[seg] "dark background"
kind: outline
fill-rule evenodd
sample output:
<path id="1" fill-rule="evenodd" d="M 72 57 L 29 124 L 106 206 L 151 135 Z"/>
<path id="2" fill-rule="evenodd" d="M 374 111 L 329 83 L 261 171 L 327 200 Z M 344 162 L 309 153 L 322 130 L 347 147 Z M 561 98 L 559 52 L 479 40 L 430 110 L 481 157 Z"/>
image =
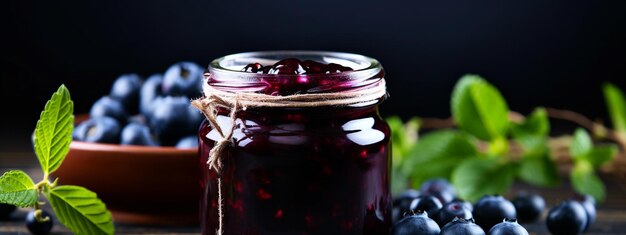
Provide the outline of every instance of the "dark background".
<path id="1" fill-rule="evenodd" d="M 383 106 L 383 115 L 398 114 L 406 118 L 413 115 L 443 117 L 449 116 L 449 96 L 455 81 L 465 73 L 478 73 L 500 88 L 512 109 L 525 113 L 538 105 L 572 109 L 594 118 L 607 118 L 600 87 L 603 81 L 611 81 L 626 89 L 626 1 L 385 1 L 205 1 L 160 1 L 97 1 L 2 1 L 0 96 L 1 100 L 0 151 L 21 151 L 30 148 L 29 136 L 46 101 L 57 87 L 64 82 L 69 88 L 76 106 L 75 113 L 87 112 L 92 102 L 108 92 L 113 81 L 119 74 L 134 72 L 145 76 L 162 72 L 172 63 L 187 59 L 206 66 L 210 60 L 228 54 L 245 51 L 299 49 L 354 52 L 377 58 L 385 66 L 391 98 Z"/>

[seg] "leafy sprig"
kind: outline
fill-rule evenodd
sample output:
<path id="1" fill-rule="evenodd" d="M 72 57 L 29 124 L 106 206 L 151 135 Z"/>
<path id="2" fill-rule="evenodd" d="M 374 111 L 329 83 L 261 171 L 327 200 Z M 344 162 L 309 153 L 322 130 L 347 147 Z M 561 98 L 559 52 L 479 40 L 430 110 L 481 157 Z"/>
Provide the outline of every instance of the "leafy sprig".
<path id="1" fill-rule="evenodd" d="M 76 234 L 95 235 L 101 234 L 106 235 L 114 234 L 114 227 L 111 214 L 106 208 L 105 204 L 99 199 L 95 193 L 85 188 L 77 186 L 59 186 L 56 181 L 50 182 L 50 174 L 57 170 L 67 155 L 72 138 L 72 134 L 74 118 L 73 113 L 73 103 L 68 89 L 62 84 L 46 104 L 34 131 L 34 148 L 44 176 L 42 180 L 35 184 L 31 177 L 21 170 L 12 170 L 5 173 L 0 177 L 0 203 L 12 204 L 21 207 L 34 207 L 37 211 L 44 203 L 40 201 L 40 196 L 46 197 L 51 205 L 60 222 Z M 41 218 L 41 213 L 35 213 L 38 220 L 42 221 L 47 218 Z"/>
<path id="2" fill-rule="evenodd" d="M 409 185 L 417 186 L 429 178 L 438 177 L 448 178 L 457 188 L 461 197 L 473 201 L 486 194 L 505 193 L 516 179 L 538 186 L 554 186 L 560 183 L 555 161 L 548 144 L 550 125 L 546 109 L 541 107 L 537 108 L 525 118 L 511 118 L 508 104 L 496 87 L 477 75 L 465 75 L 457 82 L 452 93 L 451 102 L 451 113 L 456 129 L 440 129 L 422 135 L 416 143 L 407 142 L 402 138 L 413 138 L 397 117 L 392 117 L 392 142 L 401 142 L 401 151 L 393 150 L 394 174 L 396 178 L 392 184 L 396 192 Z M 593 195 L 598 201 L 604 199 L 604 186 L 595 173 L 595 169 L 611 160 L 617 152 L 617 146 L 610 144 L 594 147 L 590 137 L 582 128 L 576 131 L 571 149 L 574 165 L 570 173 L 570 180 L 576 192 Z M 605 87 L 605 96 L 615 104 L 612 112 L 624 112 L 620 115 L 612 114 L 613 120 L 624 121 L 621 125 L 626 126 L 626 102 L 623 95 L 612 87 L 608 95 Z M 626 128 L 623 132 L 626 137 Z"/>

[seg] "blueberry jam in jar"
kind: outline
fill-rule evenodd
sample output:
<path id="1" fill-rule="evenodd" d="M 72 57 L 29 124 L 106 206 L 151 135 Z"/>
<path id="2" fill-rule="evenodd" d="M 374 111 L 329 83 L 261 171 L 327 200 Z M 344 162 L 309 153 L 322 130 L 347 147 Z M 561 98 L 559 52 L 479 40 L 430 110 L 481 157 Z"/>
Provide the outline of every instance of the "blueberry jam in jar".
<path id="1" fill-rule="evenodd" d="M 221 223 L 223 234 L 245 234 L 249 235 L 286 234 L 389 234 L 391 219 L 390 170 L 391 162 L 390 129 L 378 113 L 378 107 L 384 97 L 368 101 L 342 106 L 329 106 L 290 108 L 277 107 L 249 107 L 236 113 L 231 145 L 221 154 L 222 167 L 219 174 L 207 164 L 210 150 L 222 138 L 206 119 L 199 130 L 201 181 L 202 192 L 201 211 L 202 234 L 215 234 Z M 291 51 L 275 51 L 234 54 L 214 60 L 209 66 L 205 82 L 217 90 L 235 93 L 254 93 L 275 96 L 286 96 L 300 94 L 345 93 L 378 85 L 384 81 L 384 71 L 378 61 L 361 55 L 331 52 Z M 217 124 L 224 131 L 233 127 L 230 110 L 223 107 L 217 109 Z M 218 201 L 220 191 L 223 201 Z"/>

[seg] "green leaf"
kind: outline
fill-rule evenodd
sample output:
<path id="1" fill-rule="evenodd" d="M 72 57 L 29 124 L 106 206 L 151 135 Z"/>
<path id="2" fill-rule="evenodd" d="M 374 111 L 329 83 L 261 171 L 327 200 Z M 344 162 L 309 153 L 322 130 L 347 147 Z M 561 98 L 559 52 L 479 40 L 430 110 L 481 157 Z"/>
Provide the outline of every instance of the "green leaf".
<path id="1" fill-rule="evenodd" d="M 502 163 L 497 160 L 499 159 L 488 159 L 476 158 L 464 161 L 456 168 L 452 174 L 452 182 L 458 191 L 461 198 L 474 202 L 484 195 L 491 194 L 502 194 L 507 191 L 514 181 L 515 173 L 515 166 L 511 164 Z"/>
<path id="2" fill-rule="evenodd" d="M 36 127 L 34 138 L 34 148 L 43 171 L 46 175 L 56 170 L 61 164 L 69 150 L 69 144 L 71 143 L 74 118 L 73 113 L 73 103 L 70 98 L 70 94 L 67 88 L 62 84 L 46 104 L 44 110 L 41 114 Z"/>
<path id="3" fill-rule="evenodd" d="M 535 136 L 547 136 L 550 128 L 547 113 L 545 109 L 541 107 L 534 110 L 523 122 L 518 124 L 514 123 L 511 127 L 511 132 L 514 137 L 530 135 Z"/>
<path id="4" fill-rule="evenodd" d="M 532 136 L 528 135 L 526 136 L 520 136 L 515 138 L 515 141 L 521 146 L 524 151 L 524 155 L 527 156 L 539 156 L 543 154 L 547 145 L 547 143 L 548 137 L 544 136 Z"/>
<path id="5" fill-rule="evenodd" d="M 470 137 L 463 133 L 453 130 L 441 130 L 431 132 L 422 136 L 408 156 L 402 169 L 406 175 L 410 175 L 413 185 L 419 185 L 426 180 L 435 177 L 440 177 L 449 178 L 452 171 L 459 163 L 468 158 L 475 157 L 478 153 Z"/>
<path id="6" fill-rule="evenodd" d="M 456 124 L 463 130 L 481 139 L 489 141 L 505 136 L 509 125 L 508 114 L 508 107 L 506 102 L 500 93 L 496 88 L 480 77 L 476 75 L 465 75 L 457 83 L 453 91 L 451 101 L 452 111 Z"/>
<path id="7" fill-rule="evenodd" d="M 614 129 L 619 132 L 626 132 L 626 100 L 622 91 L 616 86 L 610 83 L 605 83 L 603 86 L 603 92 L 605 100 Z"/>
<path id="8" fill-rule="evenodd" d="M 520 165 L 518 169 L 518 177 L 522 180 L 528 183 L 539 186 L 555 186 L 559 184 L 559 178 L 556 166 L 553 160 L 549 156 L 549 150 L 544 150 L 542 155 L 537 157 L 531 156 L 526 156 L 522 158 Z"/>
<path id="9" fill-rule="evenodd" d="M 586 161 L 578 161 L 570 173 L 570 177 L 572 185 L 577 192 L 581 194 L 588 194 L 594 197 L 598 202 L 602 202 L 605 197 L 605 187 L 603 183 L 594 172 L 592 164 Z"/>
<path id="10" fill-rule="evenodd" d="M 97 235 L 101 234 L 108 235 L 114 234 L 114 227 L 111 214 L 106 208 L 105 204 L 99 199 L 95 193 L 79 186 L 59 186 L 52 189 L 47 196 L 54 211 L 60 222 L 77 235 Z"/>
<path id="11" fill-rule="evenodd" d="M 592 141 L 587 131 L 581 128 L 577 128 L 574 134 L 572 142 L 570 148 L 570 155 L 575 158 L 579 158 L 587 154 L 591 150 L 593 146 Z"/>
<path id="12" fill-rule="evenodd" d="M 594 167 L 598 167 L 612 160 L 618 152 L 618 148 L 616 145 L 610 144 L 606 144 L 608 145 L 604 145 L 593 147 L 588 153 L 583 156 L 583 159 L 590 162 Z"/>
<path id="13" fill-rule="evenodd" d="M 26 207 L 34 205 L 37 201 L 37 191 L 34 184 L 32 180 L 25 172 L 18 170 L 14 170 L 4 173 L 0 178 L 0 203 L 10 204 L 15 205 L 21 207 Z"/>

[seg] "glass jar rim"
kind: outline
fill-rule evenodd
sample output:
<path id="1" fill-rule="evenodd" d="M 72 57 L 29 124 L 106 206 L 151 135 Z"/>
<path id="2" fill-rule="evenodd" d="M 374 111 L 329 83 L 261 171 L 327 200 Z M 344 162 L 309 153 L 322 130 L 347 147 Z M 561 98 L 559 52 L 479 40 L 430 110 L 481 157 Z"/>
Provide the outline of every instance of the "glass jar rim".
<path id="1" fill-rule="evenodd" d="M 319 80 L 325 80 L 344 84 L 344 87 L 356 88 L 373 84 L 384 78 L 384 71 L 381 64 L 375 59 L 358 54 L 341 52 L 323 51 L 312 51 L 302 50 L 290 51 L 281 50 L 277 51 L 266 51 L 246 52 L 233 54 L 221 57 L 214 60 L 210 63 L 205 74 L 209 84 L 219 89 L 233 91 L 261 91 L 267 88 L 267 81 L 275 81 L 279 82 L 291 80 L 298 78 L 305 78 L 312 81 Z M 278 61 L 287 58 L 295 58 L 303 60 L 312 60 L 325 63 L 335 63 L 344 66 L 350 67 L 354 70 L 336 73 L 326 74 L 264 74 L 241 71 L 245 65 L 253 63 L 260 63 L 264 65 L 271 65 Z M 312 89 L 306 91 L 310 93 L 329 91 L 327 87 L 316 87 Z"/>
<path id="2" fill-rule="evenodd" d="M 346 71 L 341 73 L 352 73 L 379 68 L 381 65 L 377 60 L 363 55 L 343 52 L 323 51 L 295 50 L 296 51 L 282 50 L 276 51 L 259 51 L 238 53 L 225 56 L 215 59 L 209 64 L 208 73 L 223 72 L 230 72 L 246 74 L 256 74 L 253 73 L 241 71 L 241 68 L 237 69 L 228 68 L 227 63 L 231 63 L 242 62 L 246 64 L 255 63 L 259 62 L 258 59 L 263 59 L 263 57 L 274 57 L 273 59 L 277 61 L 281 59 L 290 58 L 300 58 L 308 56 L 320 56 L 330 63 L 334 63 L 353 68 L 353 71 Z M 302 75 L 289 75 L 267 74 L 262 74 L 269 76 L 304 76 Z M 305 76 L 329 76 L 326 74 L 311 74 Z M 354 64 L 347 64 L 339 62 L 338 60 L 344 60 L 344 62 L 351 62 Z M 250 60 L 253 58 L 257 58 L 257 60 Z"/>

